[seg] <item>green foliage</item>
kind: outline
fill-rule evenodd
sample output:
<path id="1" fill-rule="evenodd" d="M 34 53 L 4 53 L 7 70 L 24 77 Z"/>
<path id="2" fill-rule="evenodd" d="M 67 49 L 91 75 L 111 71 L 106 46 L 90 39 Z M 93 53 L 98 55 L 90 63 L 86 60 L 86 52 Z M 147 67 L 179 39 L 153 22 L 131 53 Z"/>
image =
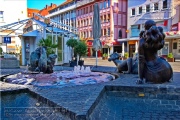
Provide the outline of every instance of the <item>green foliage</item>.
<path id="1" fill-rule="evenodd" d="M 127 52 L 125 52 L 124 55 L 125 58 L 128 58 L 129 57 L 129 53 Z"/>
<path id="2" fill-rule="evenodd" d="M 81 41 L 80 41 L 78 43 L 77 41 L 77 45 L 74 47 L 74 51 L 77 55 L 78 53 L 80 58 L 82 57 L 80 56 L 85 56 L 87 53 L 87 46 L 85 42 Z"/>
<path id="3" fill-rule="evenodd" d="M 105 53 L 103 55 L 104 59 L 106 57 L 108 57 L 108 55 L 109 54 Z"/>
<path id="4" fill-rule="evenodd" d="M 172 53 L 169 53 L 167 57 L 169 58 L 173 58 L 174 57 Z"/>
<path id="5" fill-rule="evenodd" d="M 72 39 L 69 39 L 66 43 L 67 46 L 70 47 L 74 48 L 78 43 L 77 39 L 70 38 Z"/>
<path id="6" fill-rule="evenodd" d="M 3 50 L 0 46 L 0 55 L 2 55 L 3 51 Z"/>
<path id="7" fill-rule="evenodd" d="M 55 48 L 59 47 L 58 46 L 58 44 L 53 44 L 51 38 L 49 37 L 45 39 L 43 38 L 39 41 L 38 46 L 42 46 L 47 48 L 46 52 L 47 50 L 47 56 L 50 54 L 55 54 Z"/>

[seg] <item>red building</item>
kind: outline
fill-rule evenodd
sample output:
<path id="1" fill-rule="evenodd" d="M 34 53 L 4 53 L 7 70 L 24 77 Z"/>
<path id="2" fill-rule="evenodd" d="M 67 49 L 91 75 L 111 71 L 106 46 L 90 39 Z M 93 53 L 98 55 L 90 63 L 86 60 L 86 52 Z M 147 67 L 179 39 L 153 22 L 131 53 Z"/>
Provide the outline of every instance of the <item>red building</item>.
<path id="1" fill-rule="evenodd" d="M 40 11 L 36 9 L 27 8 L 27 14 L 28 12 L 27 16 L 30 18 L 33 17 L 33 13 L 38 13 Z"/>
<path id="2" fill-rule="evenodd" d="M 103 45 L 103 49 L 99 51 L 98 52 L 98 57 L 102 56 L 103 53 L 121 52 L 122 50 L 122 45 L 116 40 L 120 38 L 125 38 L 127 37 L 126 33 L 127 25 L 127 0 L 82 0 L 77 2 L 76 15 L 76 19 L 77 27 L 79 32 L 80 38 L 87 41 L 88 49 L 88 56 L 95 56 L 95 52 L 92 48 L 92 44 L 93 40 L 92 31 L 93 11 L 94 3 L 98 3 L 99 5 L 100 10 L 101 26 L 101 31 L 102 35 L 100 39 L 101 40 Z"/>
<path id="3" fill-rule="evenodd" d="M 52 3 L 51 4 L 50 6 L 46 5 L 46 7 L 38 12 L 40 15 L 45 16 L 49 14 L 49 11 L 57 7 L 57 5 Z"/>

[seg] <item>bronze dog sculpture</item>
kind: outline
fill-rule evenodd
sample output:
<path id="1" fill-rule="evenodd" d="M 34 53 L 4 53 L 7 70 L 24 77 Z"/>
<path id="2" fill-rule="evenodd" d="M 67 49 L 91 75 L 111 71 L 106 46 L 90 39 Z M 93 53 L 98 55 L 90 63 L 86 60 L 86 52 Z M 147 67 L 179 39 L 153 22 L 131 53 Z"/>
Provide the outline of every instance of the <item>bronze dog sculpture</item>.
<path id="1" fill-rule="evenodd" d="M 131 57 L 125 60 L 119 60 L 120 55 L 118 53 L 114 53 L 112 54 L 111 54 L 109 59 L 108 60 L 108 61 L 112 61 L 114 62 L 116 66 L 118 71 L 116 72 L 123 73 L 121 72 L 129 74 L 131 73 L 134 74 L 138 74 L 138 54 L 135 54 L 133 58 Z"/>

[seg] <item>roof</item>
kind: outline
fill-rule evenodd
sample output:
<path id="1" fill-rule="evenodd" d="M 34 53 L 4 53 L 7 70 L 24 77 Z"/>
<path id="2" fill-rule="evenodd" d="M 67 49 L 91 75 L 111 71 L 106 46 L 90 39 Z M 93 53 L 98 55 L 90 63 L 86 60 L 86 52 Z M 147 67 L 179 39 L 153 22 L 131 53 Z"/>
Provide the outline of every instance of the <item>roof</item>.
<path id="1" fill-rule="evenodd" d="M 40 31 L 37 30 L 33 30 L 33 31 L 26 33 L 22 35 L 22 36 L 26 37 L 24 36 L 29 36 L 34 37 L 38 36 L 38 32 Z"/>
<path id="2" fill-rule="evenodd" d="M 38 12 L 41 11 L 37 9 L 27 8 L 27 11 L 30 12 Z"/>
<path id="3" fill-rule="evenodd" d="M 50 10 L 49 11 L 53 10 L 61 6 L 65 5 L 74 1 L 77 1 L 75 0 L 66 0 L 66 1 L 59 5 L 57 7 Z"/>
<path id="4" fill-rule="evenodd" d="M 46 7 L 40 10 L 41 11 L 37 12 L 43 16 L 45 16 L 49 14 L 49 11 L 57 7 L 57 5 L 52 3 L 51 4 L 50 6 L 46 5 Z"/>

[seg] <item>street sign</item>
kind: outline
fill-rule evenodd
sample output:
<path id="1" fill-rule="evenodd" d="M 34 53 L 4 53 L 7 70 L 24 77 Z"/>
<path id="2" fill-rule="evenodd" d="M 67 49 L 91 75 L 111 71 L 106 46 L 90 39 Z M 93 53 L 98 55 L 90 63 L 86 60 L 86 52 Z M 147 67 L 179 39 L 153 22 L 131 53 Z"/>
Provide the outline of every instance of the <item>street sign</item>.
<path id="1" fill-rule="evenodd" d="M 11 37 L 4 37 L 4 43 L 11 43 Z"/>

